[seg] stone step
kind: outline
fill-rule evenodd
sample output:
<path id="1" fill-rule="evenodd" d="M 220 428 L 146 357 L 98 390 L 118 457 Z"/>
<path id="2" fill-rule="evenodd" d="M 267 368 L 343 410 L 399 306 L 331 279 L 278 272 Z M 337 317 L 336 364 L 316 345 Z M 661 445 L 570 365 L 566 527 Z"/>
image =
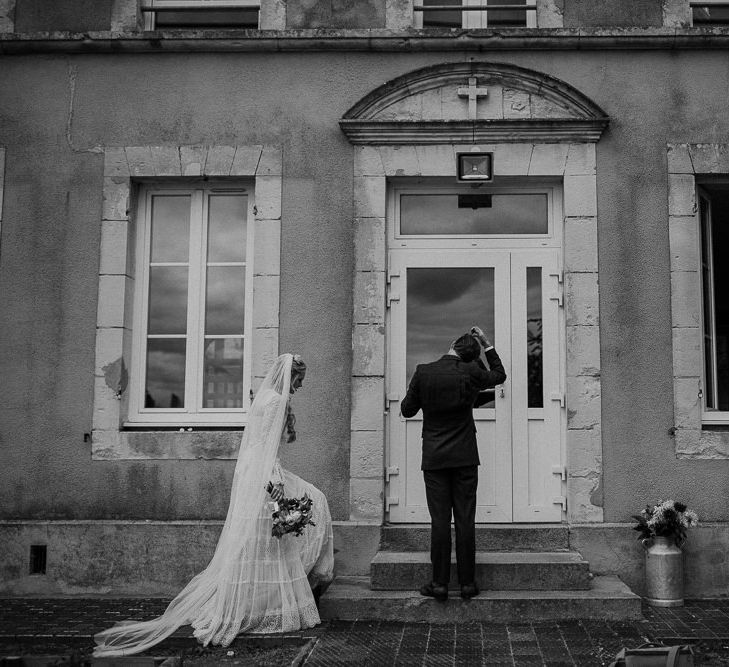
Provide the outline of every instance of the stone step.
<path id="1" fill-rule="evenodd" d="M 589 590 L 592 576 L 589 571 L 589 565 L 578 552 L 476 552 L 476 580 L 480 588 L 493 590 Z M 371 563 L 371 589 L 376 590 L 418 590 L 421 585 L 431 579 L 432 571 L 429 552 L 408 552 L 378 551 Z M 452 559 L 450 582 L 452 587 L 457 587 L 457 574 L 455 558 Z"/>
<path id="2" fill-rule="evenodd" d="M 537 551 L 550 552 L 565 551 L 569 550 L 569 528 L 563 524 L 476 524 L 476 551 Z M 430 524 L 384 525 L 381 530 L 380 550 L 400 552 L 413 551 L 430 551 Z"/>
<path id="3" fill-rule="evenodd" d="M 421 596 L 417 591 L 372 591 L 369 577 L 338 577 L 320 600 L 320 616 L 328 620 L 385 620 L 409 622 L 450 623 L 469 621 L 506 622 L 525 620 L 585 619 L 624 620 L 641 619 L 641 599 L 615 576 L 594 576 L 590 589 L 582 591 L 507 591 L 485 590 L 471 600 L 464 600 L 453 594 L 445 603 Z"/>

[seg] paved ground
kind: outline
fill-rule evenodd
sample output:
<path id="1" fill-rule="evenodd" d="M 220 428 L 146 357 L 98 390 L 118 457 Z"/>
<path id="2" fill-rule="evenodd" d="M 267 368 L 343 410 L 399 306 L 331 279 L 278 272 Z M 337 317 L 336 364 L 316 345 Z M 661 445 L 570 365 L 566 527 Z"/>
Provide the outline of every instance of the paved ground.
<path id="1" fill-rule="evenodd" d="M 648 640 L 667 644 L 692 643 L 697 651 L 697 664 L 729 666 L 729 600 L 688 601 L 684 608 L 672 609 L 644 608 L 645 620 L 636 622 L 576 620 L 551 622 L 431 624 L 355 621 L 351 622 L 329 621 L 312 630 L 281 636 L 242 636 L 226 649 L 200 649 L 191 637 L 189 628 L 182 628 L 171 638 L 150 651 L 149 656 L 182 657 L 182 664 L 207 665 L 226 664 L 280 666 L 295 664 L 308 666 L 365 665 L 372 667 L 384 665 L 574 665 L 581 667 L 608 664 L 622 646 L 634 647 Z M 151 618 L 165 609 L 165 601 L 157 599 L 15 599 L 0 599 L 0 665 L 24 664 L 9 656 L 45 654 L 65 657 L 62 662 L 52 661 L 32 664 L 89 665 L 93 634 L 125 618 Z"/>

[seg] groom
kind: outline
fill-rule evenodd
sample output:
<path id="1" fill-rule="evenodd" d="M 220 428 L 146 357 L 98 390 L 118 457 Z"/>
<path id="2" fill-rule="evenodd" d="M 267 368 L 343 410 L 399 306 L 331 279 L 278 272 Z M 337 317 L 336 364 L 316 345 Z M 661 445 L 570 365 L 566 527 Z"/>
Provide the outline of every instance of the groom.
<path id="1" fill-rule="evenodd" d="M 401 406 L 401 412 L 404 418 L 414 417 L 421 408 L 423 412 L 422 447 L 422 464 L 428 507 L 431 517 L 431 547 L 432 581 L 420 588 L 420 593 L 440 601 L 447 600 L 451 558 L 451 514 L 455 524 L 457 569 L 462 598 L 467 599 L 479 594 L 475 579 L 475 517 L 479 459 L 476 438 L 476 431 L 472 410 L 489 400 L 483 391 L 505 381 L 506 374 L 497 353 L 480 328 L 474 327 L 453 342 L 447 354 L 434 362 L 418 365 Z M 479 359 L 482 347 L 490 369 Z"/>

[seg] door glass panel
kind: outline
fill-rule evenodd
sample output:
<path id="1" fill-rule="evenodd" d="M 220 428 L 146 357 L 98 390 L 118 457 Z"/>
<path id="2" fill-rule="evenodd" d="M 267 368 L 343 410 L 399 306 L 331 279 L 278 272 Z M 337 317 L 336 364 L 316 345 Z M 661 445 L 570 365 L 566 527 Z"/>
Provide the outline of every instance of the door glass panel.
<path id="1" fill-rule="evenodd" d="M 544 407 L 543 390 L 543 327 L 542 304 L 542 267 L 527 267 L 527 342 L 528 408 L 540 408 Z"/>
<path id="2" fill-rule="evenodd" d="M 447 235 L 548 234 L 547 194 L 494 194 L 469 192 L 462 194 L 404 194 L 400 196 L 400 234 L 405 235 Z"/>
<path id="3" fill-rule="evenodd" d="M 183 408 L 185 399 L 185 376 L 186 342 L 185 338 L 166 339 L 162 338 L 148 339 L 145 390 L 145 408 Z"/>
<path id="4" fill-rule="evenodd" d="M 187 263 L 189 258 L 190 196 L 186 195 L 166 196 L 153 196 L 152 203 L 151 257 L 150 262 L 180 262 Z"/>
<path id="5" fill-rule="evenodd" d="M 203 408 L 243 408 L 243 351 L 244 341 L 240 338 L 218 338 L 205 340 L 204 363 Z"/>
<path id="6" fill-rule="evenodd" d="M 406 374 L 408 383 L 417 364 L 431 362 L 446 354 L 452 342 L 475 325 L 480 326 L 490 341 L 494 342 L 494 268 L 407 268 Z M 493 407 L 492 402 L 483 407 Z"/>

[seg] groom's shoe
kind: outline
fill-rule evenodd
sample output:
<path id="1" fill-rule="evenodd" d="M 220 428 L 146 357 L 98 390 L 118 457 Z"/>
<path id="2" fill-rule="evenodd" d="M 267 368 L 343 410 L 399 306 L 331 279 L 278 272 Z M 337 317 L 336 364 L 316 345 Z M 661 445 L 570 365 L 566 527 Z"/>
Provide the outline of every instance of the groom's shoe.
<path id="1" fill-rule="evenodd" d="M 432 582 L 422 586 L 420 589 L 420 594 L 424 596 L 433 597 L 438 601 L 442 602 L 447 600 L 448 596 L 448 586 L 439 584 Z"/>
<path id="2" fill-rule="evenodd" d="M 474 583 L 463 585 L 461 587 L 461 597 L 464 599 L 469 599 L 478 595 L 480 591 L 478 587 L 475 582 Z"/>

